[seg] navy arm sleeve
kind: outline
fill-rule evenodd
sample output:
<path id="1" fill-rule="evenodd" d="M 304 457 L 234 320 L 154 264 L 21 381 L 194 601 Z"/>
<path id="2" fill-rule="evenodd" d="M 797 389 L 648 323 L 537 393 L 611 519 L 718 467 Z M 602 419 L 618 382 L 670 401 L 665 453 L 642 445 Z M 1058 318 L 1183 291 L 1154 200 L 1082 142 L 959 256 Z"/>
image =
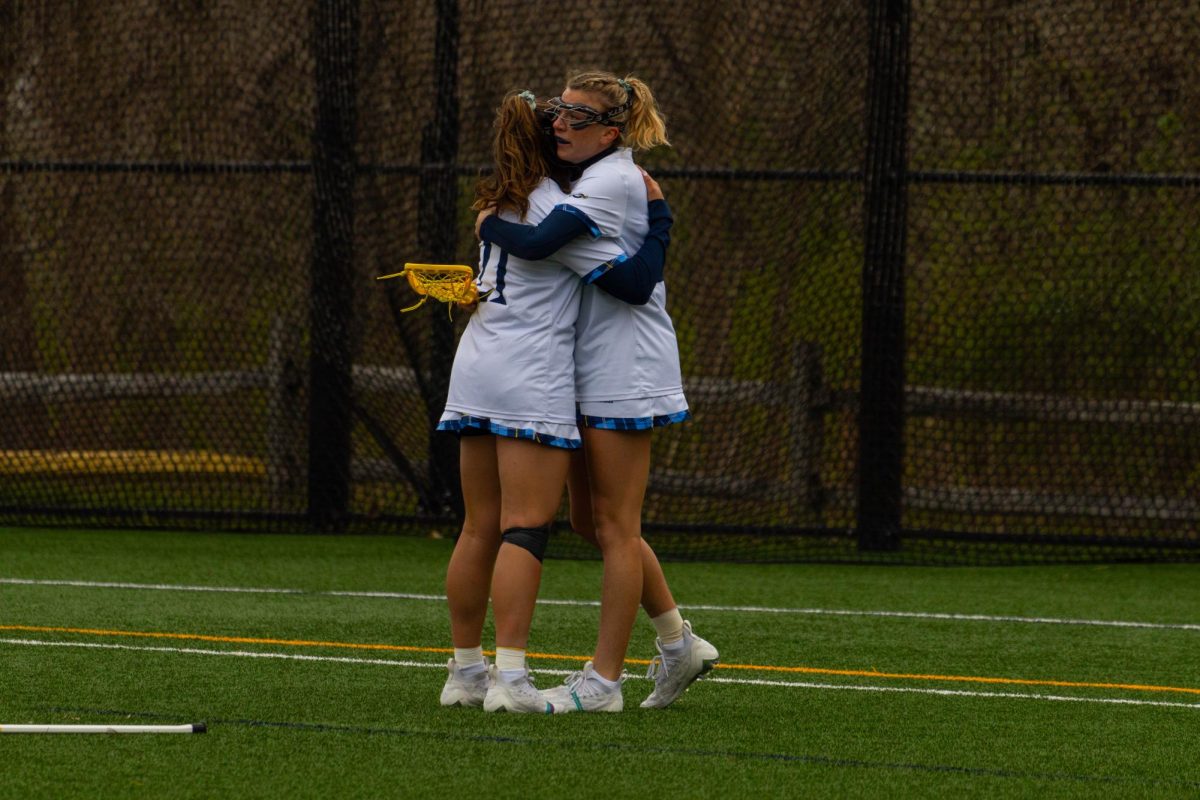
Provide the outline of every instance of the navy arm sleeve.
<path id="1" fill-rule="evenodd" d="M 610 262 L 611 267 L 600 273 L 591 282 L 612 296 L 633 305 L 643 305 L 648 302 L 657 283 L 663 280 L 666 251 L 669 244 L 669 233 L 673 220 L 669 207 L 665 200 L 656 200 L 649 203 L 649 231 L 641 248 L 634 256 Z"/>
<path id="2" fill-rule="evenodd" d="M 533 226 L 503 220 L 494 215 L 487 217 L 480 227 L 480 238 L 497 246 L 509 253 L 523 259 L 535 261 L 547 258 L 577 236 L 590 233 L 589 225 L 577 215 L 557 207 L 537 225 Z"/>

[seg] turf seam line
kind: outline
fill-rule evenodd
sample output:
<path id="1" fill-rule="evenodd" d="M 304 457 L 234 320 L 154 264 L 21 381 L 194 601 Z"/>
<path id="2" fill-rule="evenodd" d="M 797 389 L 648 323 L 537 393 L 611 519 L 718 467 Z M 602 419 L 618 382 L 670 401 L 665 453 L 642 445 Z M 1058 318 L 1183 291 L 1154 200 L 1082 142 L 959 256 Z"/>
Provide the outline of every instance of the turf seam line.
<path id="1" fill-rule="evenodd" d="M 908 687 L 893 687 L 847 684 L 828 684 L 793 681 L 774 681 L 757 679 L 706 677 L 704 682 L 805 689 L 920 694 L 956 697 L 1041 700 L 1047 701 L 1182 708 L 1200 711 L 1200 703 L 1190 703 L 1112 698 L 1077 697 L 1034 693 L 994 692 Z M 377 659 L 231 650 L 208 650 L 196 648 L 172 648 L 89 642 L 57 642 L 0 637 L 0 644 L 115 650 L 196 655 L 207 655 L 252 658 L 434 669 L 444 669 L 444 665 L 438 662 L 402 661 L 391 659 Z M 572 673 L 567 670 L 552 670 L 539 668 L 532 670 L 535 674 L 565 676 Z M 630 675 L 634 680 L 647 680 L 643 675 Z"/>
<path id="2" fill-rule="evenodd" d="M 807 615 L 814 616 L 851 616 L 929 620 L 1130 628 L 1139 629 L 1200 631 L 1200 623 L 1162 623 L 1121 620 L 1106 620 L 1006 615 L 993 615 L 941 612 L 772 607 L 747 605 L 679 604 L 680 610 L 697 611 Z M 380 591 L 310 590 L 291 588 L 211 586 L 94 581 L 8 578 L 0 578 L 0 584 L 16 585 L 168 591 L 328 596 L 337 597 L 411 600 L 445 602 L 445 595 Z M 538 605 L 598 607 L 600 601 L 568 599 L 538 598 Z"/>
<path id="3" fill-rule="evenodd" d="M 1177 779 L 1163 779 L 1065 773 L 1044 773 L 954 765 L 875 761 L 834 756 L 693 748 L 647 745 L 641 742 L 591 741 L 582 738 L 562 739 L 510 736 L 496 736 L 386 727 L 246 719 L 208 719 L 208 726 L 219 725 L 276 728 L 321 733 L 354 733 L 370 735 L 385 735 L 545 747 L 550 746 L 572 749 L 598 749 L 699 757 L 800 763 L 818 766 L 926 772 L 1012 779 L 1062 781 L 1066 782 L 1173 786 L 1199 788 L 1200 782 Z M 131 717 L 147 719 L 176 719 L 179 715 L 151 712 L 80 708 L 48 707 L 49 712 Z"/>

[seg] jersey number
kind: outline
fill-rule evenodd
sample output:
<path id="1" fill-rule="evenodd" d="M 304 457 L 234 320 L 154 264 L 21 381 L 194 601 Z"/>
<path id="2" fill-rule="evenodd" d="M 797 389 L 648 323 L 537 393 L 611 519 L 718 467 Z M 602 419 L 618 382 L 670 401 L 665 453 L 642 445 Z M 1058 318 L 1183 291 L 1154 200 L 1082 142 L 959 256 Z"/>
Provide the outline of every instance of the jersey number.
<path id="1" fill-rule="evenodd" d="M 505 281 L 507 266 L 508 253 L 499 249 L 498 265 L 497 263 L 495 286 L 493 290 L 485 295 L 481 294 L 480 301 L 501 304 L 507 304 L 504 295 Z M 490 262 L 491 242 L 484 243 L 484 250 L 482 260 L 483 266 L 476 281 L 477 285 L 481 285 L 486 273 L 487 266 Z"/>

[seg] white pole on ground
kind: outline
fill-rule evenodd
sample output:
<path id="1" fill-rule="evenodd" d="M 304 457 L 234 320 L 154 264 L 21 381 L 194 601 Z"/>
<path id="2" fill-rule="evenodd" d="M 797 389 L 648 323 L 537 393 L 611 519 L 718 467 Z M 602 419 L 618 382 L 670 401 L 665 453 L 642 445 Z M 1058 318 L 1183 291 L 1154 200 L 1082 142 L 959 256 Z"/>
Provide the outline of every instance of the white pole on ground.
<path id="1" fill-rule="evenodd" d="M 0 734 L 49 734 L 53 733 L 104 734 L 130 734 L 139 733 L 182 734 L 203 733 L 207 732 L 207 725 L 202 722 L 193 724 L 173 725 L 65 725 L 45 724 L 0 724 Z"/>

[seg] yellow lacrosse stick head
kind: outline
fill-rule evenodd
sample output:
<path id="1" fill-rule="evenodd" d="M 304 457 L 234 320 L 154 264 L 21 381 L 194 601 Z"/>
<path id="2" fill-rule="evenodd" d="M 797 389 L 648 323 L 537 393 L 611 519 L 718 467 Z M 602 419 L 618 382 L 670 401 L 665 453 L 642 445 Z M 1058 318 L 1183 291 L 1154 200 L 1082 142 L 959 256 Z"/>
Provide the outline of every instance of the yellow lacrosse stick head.
<path id="1" fill-rule="evenodd" d="M 406 263 L 404 269 L 399 272 L 377 277 L 377 281 L 405 276 L 411 288 L 421 299 L 412 306 L 401 310 L 405 312 L 413 310 L 424 304 L 430 297 L 450 305 L 448 310 L 452 312 L 453 304 L 458 303 L 468 304 L 473 302 L 479 297 L 474 281 L 474 270 L 467 265 Z"/>

